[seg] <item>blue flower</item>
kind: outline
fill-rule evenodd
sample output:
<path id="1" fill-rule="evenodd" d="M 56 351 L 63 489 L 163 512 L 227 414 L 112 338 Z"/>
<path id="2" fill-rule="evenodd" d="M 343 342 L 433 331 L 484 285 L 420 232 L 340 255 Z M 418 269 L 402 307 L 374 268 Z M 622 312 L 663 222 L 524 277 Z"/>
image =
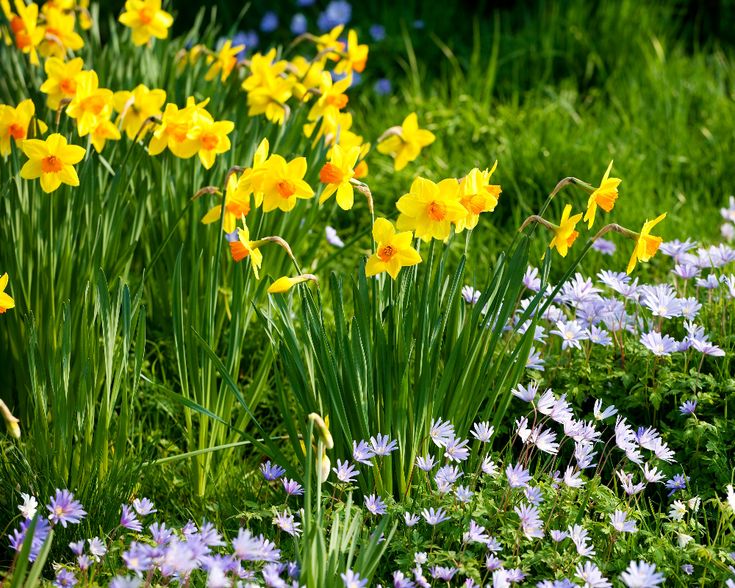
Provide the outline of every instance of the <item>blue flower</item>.
<path id="1" fill-rule="evenodd" d="M 385 27 L 380 24 L 373 24 L 369 29 L 369 33 L 373 40 L 377 42 L 384 40 L 386 35 Z"/>
<path id="2" fill-rule="evenodd" d="M 308 25 L 306 17 L 301 13 L 296 13 L 292 18 L 291 22 L 290 27 L 291 32 L 295 35 L 300 35 L 306 32 Z"/>
<path id="3" fill-rule="evenodd" d="M 385 78 L 380 78 L 382 79 L 377 80 L 374 86 L 374 89 L 377 94 L 382 96 L 390 94 L 392 90 L 392 85 L 389 79 Z"/>
<path id="4" fill-rule="evenodd" d="M 296 4 L 300 7 L 305 7 L 312 6 L 315 2 L 315 0 L 297 0 Z"/>
<path id="5" fill-rule="evenodd" d="M 680 410 L 681 414 L 686 416 L 694 414 L 697 404 L 696 398 L 692 400 L 686 401 L 680 406 Z"/>
<path id="6" fill-rule="evenodd" d="M 325 32 L 330 30 L 336 26 L 345 24 L 350 21 L 352 13 L 352 8 L 348 1 L 341 0 L 336 0 L 329 3 L 325 11 L 319 15 L 317 23 L 319 29 Z"/>
<path id="7" fill-rule="evenodd" d="M 682 490 L 686 488 L 687 482 L 687 477 L 683 474 L 675 474 L 672 478 L 665 483 L 665 485 L 670 491 L 668 494 L 669 497 L 673 495 L 677 490 Z"/>
<path id="8" fill-rule="evenodd" d="M 263 16 L 260 25 L 260 30 L 267 33 L 275 31 L 279 27 L 279 22 L 278 17 L 276 13 L 272 11 L 267 11 Z"/>

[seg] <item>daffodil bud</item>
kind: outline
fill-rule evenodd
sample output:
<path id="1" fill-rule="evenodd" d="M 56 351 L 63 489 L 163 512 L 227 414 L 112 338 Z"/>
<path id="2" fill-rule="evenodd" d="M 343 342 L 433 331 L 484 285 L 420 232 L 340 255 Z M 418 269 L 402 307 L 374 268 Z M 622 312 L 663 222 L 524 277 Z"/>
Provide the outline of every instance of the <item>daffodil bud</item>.
<path id="1" fill-rule="evenodd" d="M 322 454 L 320 461 L 319 478 L 319 483 L 324 483 L 329 476 L 330 473 L 331 463 L 325 451 Z"/>
<path id="2" fill-rule="evenodd" d="M 334 446 L 334 441 L 326 423 L 322 417 L 316 413 L 312 413 L 309 415 L 309 419 L 313 422 L 318 434 L 326 449 L 332 449 Z"/>
<path id="3" fill-rule="evenodd" d="M 279 277 L 268 289 L 268 293 L 274 294 L 277 293 L 284 293 L 291 289 L 294 286 L 300 283 L 311 280 L 312 281 L 318 282 L 318 278 L 312 274 L 302 274 L 292 278 L 287 276 Z"/>
<path id="4" fill-rule="evenodd" d="M 8 431 L 10 435 L 16 439 L 20 439 L 21 435 L 21 431 L 18 423 L 20 422 L 10 411 L 6 404 L 0 399 L 0 414 L 1 412 L 4 420 L 5 420 Z"/>

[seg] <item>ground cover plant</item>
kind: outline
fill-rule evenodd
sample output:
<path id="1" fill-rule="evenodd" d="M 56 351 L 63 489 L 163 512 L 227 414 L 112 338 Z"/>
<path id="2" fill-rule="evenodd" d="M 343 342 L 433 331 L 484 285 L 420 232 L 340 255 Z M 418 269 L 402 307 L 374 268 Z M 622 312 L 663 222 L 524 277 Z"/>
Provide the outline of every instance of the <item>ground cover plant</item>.
<path id="1" fill-rule="evenodd" d="M 180 6 L 158 0 L 3 2 L 0 26 L 0 412 L 8 430 L 0 439 L 0 582 L 4 585 L 382 586 L 584 586 L 735 585 L 735 447 L 732 312 L 735 296 L 735 199 L 729 196 L 734 132 L 732 50 L 725 35 L 701 44 L 674 5 L 535 5 L 530 19 L 511 9 L 483 10 L 446 32 L 454 6 L 382 8 L 301 0 L 267 7 Z M 615 31 L 630 30 L 624 50 Z"/>

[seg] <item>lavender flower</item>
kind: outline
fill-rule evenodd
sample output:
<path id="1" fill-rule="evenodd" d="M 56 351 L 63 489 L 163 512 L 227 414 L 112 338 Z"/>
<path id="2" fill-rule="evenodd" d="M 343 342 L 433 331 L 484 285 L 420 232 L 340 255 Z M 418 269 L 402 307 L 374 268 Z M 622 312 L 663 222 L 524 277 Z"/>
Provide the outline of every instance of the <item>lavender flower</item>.
<path id="1" fill-rule="evenodd" d="M 459 571 L 457 568 L 452 567 L 432 566 L 430 569 L 433 578 L 447 582 L 450 582 L 455 574 Z"/>
<path id="2" fill-rule="evenodd" d="M 284 478 L 282 481 L 283 488 L 287 495 L 292 496 L 296 496 L 303 495 L 304 491 L 302 486 L 293 479 Z"/>
<path id="3" fill-rule="evenodd" d="M 291 20 L 290 27 L 291 32 L 295 35 L 300 35 L 306 32 L 308 27 L 308 23 L 306 17 L 301 13 L 297 13 L 293 15 Z"/>
<path id="4" fill-rule="evenodd" d="M 65 529 L 68 523 L 76 524 L 80 523 L 82 518 L 87 514 L 83 509 L 81 503 L 74 499 L 74 495 L 67 490 L 61 490 L 57 489 L 55 496 L 51 497 L 50 504 L 46 507 L 51 513 L 48 518 L 54 524 L 61 524 Z"/>
<path id="5" fill-rule="evenodd" d="M 47 519 L 38 517 L 33 534 L 29 556 L 29 561 L 35 561 L 48 537 L 51 529 L 51 525 Z M 9 537 L 9 544 L 11 548 L 17 552 L 20 552 L 22 548 L 33 519 L 27 519 L 22 521 L 18 529 L 14 530 Z"/>
<path id="6" fill-rule="evenodd" d="M 655 564 L 649 564 L 643 561 L 631 561 L 627 569 L 620 576 L 621 581 L 629 588 L 655 588 L 664 582 L 665 578 L 661 573 L 656 572 L 656 568 Z"/>
<path id="7" fill-rule="evenodd" d="M 426 521 L 429 525 L 434 526 L 449 519 L 445 512 L 442 508 L 434 509 L 433 507 L 428 509 L 424 509 L 421 514 Z"/>
<path id="8" fill-rule="evenodd" d="M 73 572 L 64 568 L 60 568 L 57 572 L 54 580 L 52 584 L 58 588 L 70 588 L 77 584 L 77 579 Z"/>
<path id="9" fill-rule="evenodd" d="M 489 442 L 494 432 L 494 427 L 488 422 L 477 422 L 473 424 L 471 433 L 474 438 L 483 443 Z"/>
<path id="10" fill-rule="evenodd" d="M 469 449 L 467 448 L 468 440 L 462 440 L 458 438 L 452 438 L 445 446 L 445 458 L 451 461 L 458 462 L 465 461 L 469 455 Z"/>
<path id="11" fill-rule="evenodd" d="M 337 462 L 337 468 L 332 468 L 332 470 L 337 476 L 340 481 L 344 483 L 352 483 L 357 476 L 359 475 L 359 471 L 355 470 L 354 466 L 347 461 L 342 461 L 338 459 Z"/>
<path id="12" fill-rule="evenodd" d="M 282 530 L 292 536 L 298 536 L 301 534 L 300 523 L 295 520 L 293 515 L 285 511 L 282 513 L 277 512 L 273 520 L 273 523 Z"/>
<path id="13" fill-rule="evenodd" d="M 377 42 L 384 40 L 386 35 L 386 31 L 384 26 L 380 24 L 374 24 L 369 27 L 369 33 L 373 40 Z"/>
<path id="14" fill-rule="evenodd" d="M 672 478 L 665 483 L 666 488 L 670 490 L 668 494 L 669 497 L 676 493 L 679 490 L 684 490 L 687 485 L 687 477 L 683 474 L 675 474 Z"/>
<path id="15" fill-rule="evenodd" d="M 143 516 L 157 512 L 153 502 L 145 497 L 141 499 L 135 499 L 133 502 L 133 506 L 138 515 Z"/>
<path id="16" fill-rule="evenodd" d="M 268 481 L 274 481 L 281 477 L 287 471 L 282 467 L 276 464 L 272 464 L 270 459 L 263 464 L 261 464 L 260 469 L 264 478 Z"/>
<path id="17" fill-rule="evenodd" d="M 345 588 L 365 588 L 367 585 L 368 579 L 362 579 L 359 574 L 352 571 L 353 570 L 348 569 L 345 573 L 339 574 L 342 580 Z"/>
<path id="18" fill-rule="evenodd" d="M 660 332 L 652 331 L 652 332 L 645 334 L 641 337 L 640 342 L 656 356 L 666 356 L 678 350 L 678 344 L 674 339 L 667 335 L 661 336 Z"/>
<path id="19" fill-rule="evenodd" d="M 388 435 L 383 435 L 379 434 L 375 437 L 371 437 L 370 440 L 373 453 L 378 456 L 388 456 L 393 451 L 397 449 L 397 441 L 391 441 Z"/>
<path id="20" fill-rule="evenodd" d="M 508 465 L 505 471 L 510 488 L 526 487 L 532 478 L 528 470 L 525 469 L 520 463 L 515 466 Z"/>
<path id="21" fill-rule="evenodd" d="M 682 415 L 686 416 L 694 414 L 697 404 L 697 399 L 693 399 L 684 402 L 679 409 Z"/>
<path id="22" fill-rule="evenodd" d="M 434 444 L 440 447 L 445 447 L 447 443 L 454 438 L 454 426 L 448 421 L 443 421 L 441 418 L 433 420 L 430 427 L 429 435 Z"/>
<path id="23" fill-rule="evenodd" d="M 376 94 L 380 96 L 385 96 L 391 94 L 392 90 L 392 85 L 391 81 L 387 78 L 380 78 L 374 84 L 373 88 Z M 464 294 L 464 288 L 463 291 Z"/>
<path id="24" fill-rule="evenodd" d="M 407 527 L 411 527 L 415 526 L 419 522 L 421 517 L 419 515 L 408 513 L 410 512 L 404 512 L 404 521 Z"/>
<path id="25" fill-rule="evenodd" d="M 614 242 L 603 238 L 598 238 L 592 243 L 592 248 L 606 255 L 612 255 L 615 253 L 616 249 Z"/>
<path id="26" fill-rule="evenodd" d="M 416 462 L 417 467 L 422 470 L 427 472 L 431 470 L 436 464 L 434 457 L 430 455 L 424 456 L 426 457 L 421 456 L 417 457 Z"/>
<path id="27" fill-rule="evenodd" d="M 374 515 L 382 515 L 387 513 L 387 507 L 380 497 L 378 497 L 374 494 L 372 494 L 365 499 L 365 506 L 370 513 Z"/>
<path id="28" fill-rule="evenodd" d="M 142 524 L 138 519 L 135 513 L 130 506 L 126 505 L 122 505 L 122 512 L 120 520 L 120 525 L 124 528 L 137 532 L 142 532 Z"/>
<path id="29" fill-rule="evenodd" d="M 461 293 L 466 303 L 471 304 L 476 304 L 479 299 L 481 295 L 480 291 L 473 288 L 472 286 L 467 285 L 462 288 Z"/>
<path id="30" fill-rule="evenodd" d="M 593 563 L 588 561 L 583 563 L 585 564 L 579 563 L 575 569 L 575 576 L 584 582 L 584 586 L 590 588 L 611 588 L 612 584 L 604 576 L 599 568 Z M 576 584 L 571 585 L 576 586 Z"/>
<path id="31" fill-rule="evenodd" d="M 634 533 L 638 531 L 635 520 L 627 520 L 627 514 L 623 511 L 617 510 L 610 515 L 610 522 L 614 529 L 621 533 Z"/>
<path id="32" fill-rule="evenodd" d="M 353 459 L 358 462 L 371 467 L 373 466 L 371 459 L 375 455 L 373 451 L 363 439 L 358 445 L 353 439 Z"/>
<path id="33" fill-rule="evenodd" d="M 563 321 L 561 320 L 556 322 L 556 329 L 550 331 L 551 333 L 559 336 L 562 340 L 562 350 L 565 350 L 570 347 L 581 349 L 580 341 L 588 339 L 587 333 L 576 320 L 568 321 Z"/>

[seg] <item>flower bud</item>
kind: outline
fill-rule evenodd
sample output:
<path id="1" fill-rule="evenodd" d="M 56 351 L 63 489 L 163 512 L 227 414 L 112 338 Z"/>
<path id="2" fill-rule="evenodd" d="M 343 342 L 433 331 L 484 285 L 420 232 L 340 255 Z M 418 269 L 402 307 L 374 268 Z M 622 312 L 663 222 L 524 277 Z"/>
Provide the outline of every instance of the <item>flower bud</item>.
<path id="1" fill-rule="evenodd" d="M 318 434 L 326 449 L 332 449 L 334 446 L 334 441 L 326 423 L 322 417 L 316 413 L 312 413 L 309 415 L 309 419 L 313 422 Z"/>
<path id="2" fill-rule="evenodd" d="M 20 422 L 10 411 L 6 404 L 0 399 L 0 414 L 1 412 L 4 420 L 5 420 L 8 431 L 10 435 L 16 439 L 20 439 L 21 435 L 21 431 L 18 423 Z"/>

